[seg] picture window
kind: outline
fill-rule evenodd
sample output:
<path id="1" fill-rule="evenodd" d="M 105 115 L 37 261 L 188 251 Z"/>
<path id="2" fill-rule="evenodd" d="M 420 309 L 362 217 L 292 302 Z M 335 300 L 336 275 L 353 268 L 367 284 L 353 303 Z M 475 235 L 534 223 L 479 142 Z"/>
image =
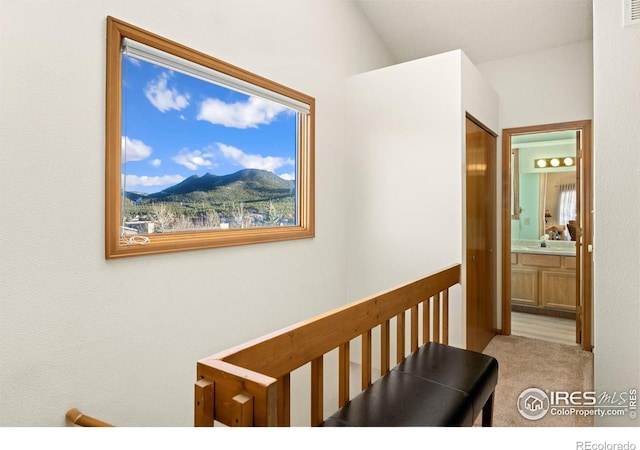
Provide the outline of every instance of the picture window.
<path id="1" fill-rule="evenodd" d="M 106 258 L 307 238 L 314 236 L 313 178 L 314 174 L 314 98 L 110 17 L 108 21 L 107 52 L 106 191 Z"/>

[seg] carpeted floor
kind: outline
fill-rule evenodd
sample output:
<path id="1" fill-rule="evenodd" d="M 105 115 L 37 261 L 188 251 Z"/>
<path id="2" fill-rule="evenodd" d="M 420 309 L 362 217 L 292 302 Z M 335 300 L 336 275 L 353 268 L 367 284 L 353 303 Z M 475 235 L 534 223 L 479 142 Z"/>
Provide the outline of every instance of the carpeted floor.
<path id="1" fill-rule="evenodd" d="M 539 420 L 528 420 L 519 413 L 517 406 L 518 398 L 523 391 L 529 388 L 538 388 L 546 392 L 553 391 L 593 391 L 593 354 L 582 350 L 578 347 L 516 336 L 505 336 L 497 335 L 485 348 L 484 353 L 497 358 L 499 366 L 499 377 L 495 395 L 494 412 L 494 427 L 568 427 L 593 426 L 593 417 L 573 414 L 564 416 L 555 415 L 548 413 Z"/>

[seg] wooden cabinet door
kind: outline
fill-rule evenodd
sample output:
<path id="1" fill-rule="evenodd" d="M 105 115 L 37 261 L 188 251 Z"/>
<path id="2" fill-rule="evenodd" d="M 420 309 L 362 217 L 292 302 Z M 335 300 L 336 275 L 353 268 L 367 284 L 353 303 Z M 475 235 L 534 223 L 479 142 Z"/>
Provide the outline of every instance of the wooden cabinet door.
<path id="1" fill-rule="evenodd" d="M 574 312 L 576 311 L 576 277 L 575 273 L 560 271 L 541 271 L 541 280 L 540 284 L 541 294 L 541 306 L 555 309 L 568 310 Z"/>
<path id="2" fill-rule="evenodd" d="M 527 269 L 511 268 L 511 300 L 513 304 L 517 304 L 531 306 L 538 306 L 538 269 Z"/>
<path id="3" fill-rule="evenodd" d="M 467 116 L 466 125 L 466 268 L 467 348 L 481 352 L 496 333 L 496 220 L 496 136 Z"/>

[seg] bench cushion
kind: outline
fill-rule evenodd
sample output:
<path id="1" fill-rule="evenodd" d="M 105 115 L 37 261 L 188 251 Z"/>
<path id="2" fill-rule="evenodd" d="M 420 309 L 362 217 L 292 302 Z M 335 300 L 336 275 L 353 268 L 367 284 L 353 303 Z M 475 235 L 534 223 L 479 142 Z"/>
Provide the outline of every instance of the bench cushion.
<path id="1" fill-rule="evenodd" d="M 441 344 L 430 342 L 421 347 L 409 356 L 394 369 L 416 375 L 431 381 L 465 393 L 473 401 L 473 417 L 476 418 L 494 390 L 498 380 L 498 363 L 496 359 L 487 355 Z"/>
<path id="2" fill-rule="evenodd" d="M 493 392 L 497 383 L 498 365 L 494 357 L 437 343 L 427 343 L 411 354 L 401 363 L 327 419 L 321 426 L 370 426 L 374 427 L 397 426 L 472 426 L 475 419 Z"/>

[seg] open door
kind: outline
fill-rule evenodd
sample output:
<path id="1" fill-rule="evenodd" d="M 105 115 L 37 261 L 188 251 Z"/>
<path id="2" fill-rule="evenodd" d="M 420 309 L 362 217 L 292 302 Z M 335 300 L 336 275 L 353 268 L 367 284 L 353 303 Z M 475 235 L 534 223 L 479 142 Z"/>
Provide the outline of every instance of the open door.
<path id="1" fill-rule="evenodd" d="M 576 189 L 578 189 L 578 194 L 576 198 L 576 221 L 574 230 L 576 242 L 576 310 L 575 318 L 576 324 L 576 343 L 580 344 L 582 340 L 582 322 L 582 309 L 583 305 L 582 296 L 582 272 L 581 268 L 582 254 L 582 249 L 580 244 L 582 240 L 581 199 L 583 195 L 581 169 L 582 171 L 582 134 L 580 130 L 576 130 Z"/>
<path id="2" fill-rule="evenodd" d="M 576 157 L 576 168 L 577 184 L 579 191 L 577 198 L 577 206 L 576 251 L 577 271 L 576 276 L 579 281 L 576 287 L 577 304 L 576 313 L 576 342 L 585 350 L 591 351 L 593 347 L 592 342 L 592 286 L 593 280 L 592 267 L 592 250 L 593 244 L 592 225 L 593 221 L 592 186 L 591 131 L 590 122 L 582 128 L 577 130 Z"/>

